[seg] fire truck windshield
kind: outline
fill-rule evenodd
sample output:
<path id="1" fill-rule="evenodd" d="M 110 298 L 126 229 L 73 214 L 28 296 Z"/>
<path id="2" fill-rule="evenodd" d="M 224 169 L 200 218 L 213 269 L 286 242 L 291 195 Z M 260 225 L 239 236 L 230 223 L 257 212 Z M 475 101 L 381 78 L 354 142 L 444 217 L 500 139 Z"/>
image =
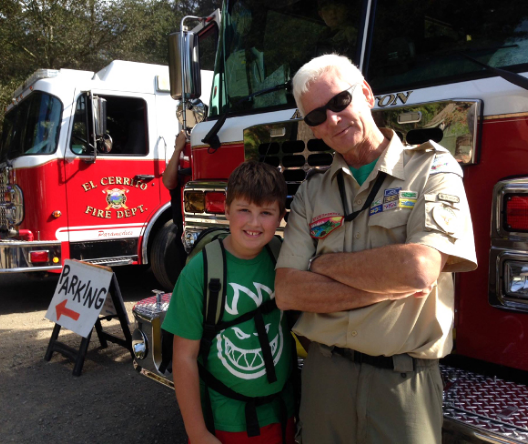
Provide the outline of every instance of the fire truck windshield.
<path id="1" fill-rule="evenodd" d="M 49 154 L 56 151 L 58 142 L 62 112 L 62 103 L 57 98 L 45 93 L 37 91 L 31 94 L 7 113 L 3 122 L 2 137 L 0 148 L 0 162 L 16 158 L 25 155 L 34 155 Z"/>
<path id="2" fill-rule="evenodd" d="M 215 81 L 210 109 L 212 116 L 222 115 L 229 103 L 229 111 L 233 113 L 244 113 L 259 112 L 295 106 L 291 92 L 285 89 L 253 97 L 249 100 L 239 100 L 260 91 L 287 83 L 299 68 L 308 60 L 315 56 L 336 51 L 355 59 L 356 45 L 360 18 L 361 0 L 345 1 L 314 1 L 279 0 L 272 2 L 263 2 L 259 0 L 231 0 L 225 10 L 215 74 Z"/>
<path id="3" fill-rule="evenodd" d="M 369 56 L 367 78 L 375 94 L 457 82 L 496 75 L 473 61 L 469 57 L 494 68 L 501 68 L 516 72 L 528 71 L 528 2 L 521 0 L 498 2 L 494 0 L 445 0 L 441 2 L 430 0 L 416 0 L 401 2 L 383 0 L 378 2 L 374 20 L 375 24 Z"/>
<path id="4" fill-rule="evenodd" d="M 220 116 L 228 109 L 232 114 L 248 114 L 296 106 L 289 90 L 280 90 L 243 101 L 239 99 L 265 89 L 288 82 L 299 67 L 315 56 L 333 52 L 345 55 L 361 67 L 375 94 L 442 85 L 498 75 L 489 69 L 485 69 L 474 60 L 493 68 L 501 68 L 517 73 L 528 71 L 528 2 L 524 0 L 501 2 L 494 0 L 443 0 L 412 0 L 404 1 L 380 0 L 373 2 L 358 0 L 277 0 L 273 2 L 263 2 L 259 0 L 228 0 L 225 10 L 217 57 L 210 116 Z"/>

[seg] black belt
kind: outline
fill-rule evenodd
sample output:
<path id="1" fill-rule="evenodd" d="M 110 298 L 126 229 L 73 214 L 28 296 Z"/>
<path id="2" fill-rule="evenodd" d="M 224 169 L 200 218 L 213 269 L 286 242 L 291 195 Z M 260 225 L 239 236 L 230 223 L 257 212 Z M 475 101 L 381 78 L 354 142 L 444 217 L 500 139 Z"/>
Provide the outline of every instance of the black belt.
<path id="1" fill-rule="evenodd" d="M 373 356 L 362 353 L 354 350 L 338 347 L 333 347 L 332 352 L 340 355 L 356 363 L 361 364 L 363 363 L 371 365 L 375 367 L 389 369 L 393 370 L 395 368 L 393 358 L 384 356 Z M 416 362 L 415 358 L 412 358 L 413 364 L 413 372 L 416 368 Z"/>

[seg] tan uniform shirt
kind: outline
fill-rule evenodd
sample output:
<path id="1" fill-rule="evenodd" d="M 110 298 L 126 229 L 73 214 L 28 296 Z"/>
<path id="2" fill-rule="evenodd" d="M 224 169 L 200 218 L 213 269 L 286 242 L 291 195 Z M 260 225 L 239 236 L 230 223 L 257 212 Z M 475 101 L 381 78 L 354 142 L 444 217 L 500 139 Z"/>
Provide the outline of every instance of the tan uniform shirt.
<path id="1" fill-rule="evenodd" d="M 327 314 L 303 313 L 294 328 L 295 332 L 312 340 L 331 346 L 345 347 L 375 356 L 407 353 L 416 358 L 437 359 L 451 352 L 454 305 L 454 290 L 451 272 L 473 270 L 477 267 L 472 227 L 468 204 L 462 181 L 462 170 L 449 151 L 432 141 L 413 148 L 405 148 L 394 132 L 383 128 L 384 135 L 391 140 L 389 145 L 362 186 L 354 179 L 344 159 L 336 153 L 330 169 L 324 174 L 317 174 L 302 184 L 294 198 L 277 267 L 307 270 L 309 259 L 316 254 L 339 252 L 355 252 L 395 244 L 423 244 L 450 256 L 433 291 L 425 298 L 411 297 L 395 301 L 386 301 L 358 309 Z M 372 204 L 351 222 L 343 222 L 344 212 L 336 176 L 342 170 L 350 213 L 361 209 L 369 194 L 379 171 L 385 171 L 387 175 Z M 384 279 L 384 272 L 379 269 L 379 279 Z"/>

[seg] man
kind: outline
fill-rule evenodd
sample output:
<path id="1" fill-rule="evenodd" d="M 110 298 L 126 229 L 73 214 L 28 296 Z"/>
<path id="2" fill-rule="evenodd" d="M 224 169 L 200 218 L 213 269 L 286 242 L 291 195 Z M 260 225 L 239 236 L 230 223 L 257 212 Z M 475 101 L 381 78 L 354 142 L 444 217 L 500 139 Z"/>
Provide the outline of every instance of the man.
<path id="1" fill-rule="evenodd" d="M 292 204 L 281 252 L 277 265 L 276 297 L 279 308 L 303 311 L 293 331 L 312 341 L 304 367 L 300 415 L 303 444 L 320 443 L 432 444 L 441 442 L 442 410 L 442 387 L 438 359 L 451 352 L 454 294 L 451 272 L 475 270 L 476 262 L 471 222 L 459 165 L 446 149 L 431 141 L 417 147 L 404 147 L 393 131 L 376 127 L 371 113 L 374 97 L 371 88 L 348 59 L 333 54 L 316 58 L 302 67 L 292 80 L 297 106 L 315 135 L 337 152 L 327 173 L 315 175 L 301 185 Z"/>
<path id="2" fill-rule="evenodd" d="M 355 55 L 357 35 L 357 28 L 361 14 L 361 8 L 359 4 L 355 5 L 348 0 L 317 0 L 318 14 L 324 22 L 327 27 L 320 35 L 316 46 L 316 55 L 324 54 L 330 52 L 334 52 L 351 57 Z"/>

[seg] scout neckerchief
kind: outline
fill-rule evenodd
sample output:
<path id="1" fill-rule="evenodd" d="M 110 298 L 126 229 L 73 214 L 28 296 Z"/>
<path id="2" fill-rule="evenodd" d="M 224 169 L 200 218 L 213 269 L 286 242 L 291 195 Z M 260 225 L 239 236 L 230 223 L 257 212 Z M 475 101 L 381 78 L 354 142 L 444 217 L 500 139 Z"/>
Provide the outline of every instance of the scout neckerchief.
<path id="1" fill-rule="evenodd" d="M 347 199 L 343 176 L 342 170 L 339 170 L 337 177 L 338 184 L 340 195 L 342 201 L 344 213 L 345 215 L 344 222 L 353 221 L 361 212 L 370 207 L 384 180 L 387 174 L 385 172 L 379 171 L 376 181 L 363 206 L 361 209 L 352 213 L 349 213 L 348 201 Z"/>

